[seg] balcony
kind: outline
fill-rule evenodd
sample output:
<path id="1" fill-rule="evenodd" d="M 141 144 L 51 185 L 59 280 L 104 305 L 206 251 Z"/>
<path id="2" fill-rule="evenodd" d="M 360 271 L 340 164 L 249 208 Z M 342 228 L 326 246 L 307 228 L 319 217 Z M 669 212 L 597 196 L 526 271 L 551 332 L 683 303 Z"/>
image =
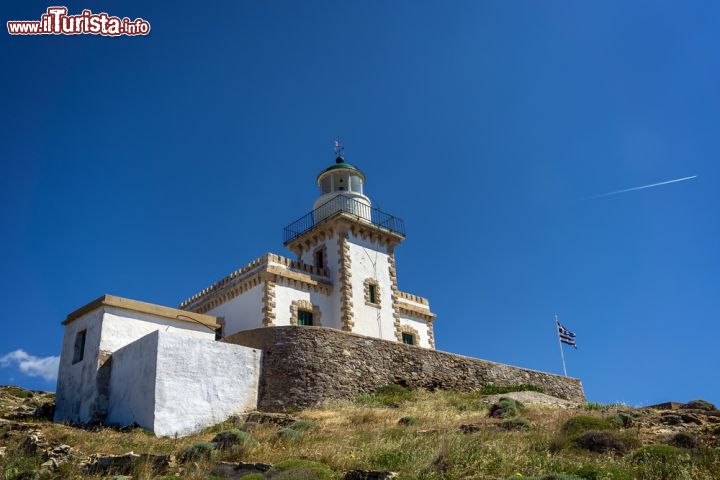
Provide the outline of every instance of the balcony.
<path id="1" fill-rule="evenodd" d="M 372 207 L 356 199 L 343 195 L 338 195 L 327 202 L 284 228 L 284 244 L 286 245 L 305 233 L 310 231 L 325 220 L 340 214 L 345 214 L 378 227 L 405 237 L 405 226 L 403 220 Z"/>

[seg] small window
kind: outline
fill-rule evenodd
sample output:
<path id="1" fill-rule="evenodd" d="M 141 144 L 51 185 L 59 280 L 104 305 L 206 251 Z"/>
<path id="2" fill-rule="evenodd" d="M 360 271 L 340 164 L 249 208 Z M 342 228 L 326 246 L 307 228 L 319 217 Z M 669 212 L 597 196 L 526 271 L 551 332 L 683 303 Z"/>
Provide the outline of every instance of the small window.
<path id="1" fill-rule="evenodd" d="M 302 310 L 298 310 L 298 325 L 303 326 L 311 326 L 313 323 L 313 313 L 309 311 Z"/>
<path id="2" fill-rule="evenodd" d="M 377 286 L 373 284 L 369 284 L 369 301 L 374 304 L 377 304 Z"/>
<path id="3" fill-rule="evenodd" d="M 325 264 L 324 257 L 324 253 L 322 249 L 320 249 L 315 252 L 315 266 L 319 268 L 324 268 Z"/>
<path id="4" fill-rule="evenodd" d="M 362 193 L 362 182 L 360 177 L 356 175 L 354 175 L 350 177 L 350 186 L 351 186 L 350 190 L 354 192 Z"/>
<path id="5" fill-rule="evenodd" d="M 82 330 L 76 334 L 74 346 L 73 359 L 73 364 L 77 363 L 83 360 L 84 356 L 84 352 L 87 330 Z"/>
<path id="6" fill-rule="evenodd" d="M 331 192 L 332 191 L 332 187 L 331 176 L 327 176 L 322 180 L 321 185 L 321 190 L 323 194 L 326 194 Z"/>
<path id="7" fill-rule="evenodd" d="M 414 335 L 413 335 L 409 333 L 402 333 L 402 341 L 404 344 L 411 345 L 415 345 L 415 340 Z"/>

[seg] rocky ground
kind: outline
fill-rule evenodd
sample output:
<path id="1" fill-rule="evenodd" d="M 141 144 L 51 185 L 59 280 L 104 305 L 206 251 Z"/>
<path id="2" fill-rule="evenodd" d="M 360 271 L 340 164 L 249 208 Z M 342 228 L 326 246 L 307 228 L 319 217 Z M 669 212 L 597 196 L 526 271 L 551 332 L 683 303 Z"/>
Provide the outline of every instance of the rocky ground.
<path id="1" fill-rule="evenodd" d="M 720 479 L 720 411 L 706 402 L 674 403 L 639 409 L 619 405 L 575 404 L 534 391 L 507 392 L 496 394 L 410 391 L 398 386 L 388 386 L 374 395 L 364 395 L 351 402 L 341 402 L 288 415 L 256 412 L 232 419 L 195 436 L 179 439 L 159 438 L 139 428 L 115 429 L 106 427 L 84 428 L 50 423 L 55 402 L 52 393 L 25 390 L 17 387 L 0 387 L 0 480 L 71 478 L 196 479 L 372 479 L 493 479 L 516 478 L 602 479 Z"/>

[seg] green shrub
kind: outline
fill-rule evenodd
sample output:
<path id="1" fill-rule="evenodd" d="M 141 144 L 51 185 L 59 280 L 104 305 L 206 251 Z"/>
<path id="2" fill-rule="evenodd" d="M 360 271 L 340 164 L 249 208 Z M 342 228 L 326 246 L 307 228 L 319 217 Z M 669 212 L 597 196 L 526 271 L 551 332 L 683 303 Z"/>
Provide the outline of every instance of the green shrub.
<path id="1" fill-rule="evenodd" d="M 516 416 L 520 412 L 524 411 L 525 409 L 524 405 L 520 402 L 507 397 L 502 397 L 499 401 L 491 406 L 489 416 L 497 418 L 508 418 Z"/>
<path id="2" fill-rule="evenodd" d="M 632 456 L 632 460 L 637 463 L 647 463 L 651 462 L 656 463 L 674 463 L 679 461 L 683 456 L 683 451 L 674 446 L 654 444 L 656 445 L 648 445 L 641 448 L 634 452 Z"/>
<path id="3" fill-rule="evenodd" d="M 568 419 L 561 428 L 561 433 L 573 437 L 590 430 L 611 430 L 615 428 L 614 424 L 608 420 L 603 418 L 585 415 L 579 415 Z"/>
<path id="4" fill-rule="evenodd" d="M 418 419 L 414 417 L 410 416 L 407 416 L 400 418 L 398 422 L 399 425 L 408 426 L 416 425 L 418 423 Z"/>
<path id="5" fill-rule="evenodd" d="M 273 466 L 269 471 L 273 479 L 296 480 L 331 480 L 334 475 L 333 471 L 324 465 L 320 463 L 304 460 L 291 459 L 279 463 Z"/>
<path id="6" fill-rule="evenodd" d="M 669 444 L 675 447 L 688 449 L 692 449 L 697 448 L 698 444 L 697 438 L 692 434 L 685 432 L 678 432 L 670 439 Z"/>
<path id="7" fill-rule="evenodd" d="M 253 474 L 246 475 L 241 477 L 241 480 L 265 480 L 266 478 L 263 474 L 257 473 L 251 473 Z"/>
<path id="8" fill-rule="evenodd" d="M 483 395 L 504 394 L 513 392 L 530 391 L 544 393 L 544 389 L 541 388 L 534 385 L 526 384 L 511 386 L 492 386 L 494 385 L 485 386 L 480 389 L 480 393 Z"/>
<path id="9" fill-rule="evenodd" d="M 187 448 L 184 452 L 182 456 L 184 460 L 189 461 L 211 458 L 216 450 L 216 444 L 212 442 L 202 441 L 204 442 L 198 442 Z"/>
<path id="10" fill-rule="evenodd" d="M 501 428 L 508 430 L 521 430 L 528 429 L 532 427 L 532 423 L 528 420 L 524 418 L 514 418 L 512 419 L 504 420 L 500 425 Z"/>
<path id="11" fill-rule="evenodd" d="M 249 446 L 257 443 L 257 441 L 247 432 L 237 429 L 232 429 L 221 432 L 214 437 L 212 441 L 219 449 L 226 449 L 237 446 Z"/>
<path id="12" fill-rule="evenodd" d="M 288 428 L 298 431 L 310 430 L 314 430 L 319 428 L 316 423 L 308 420 L 299 420 L 291 424 Z"/>
<path id="13" fill-rule="evenodd" d="M 2 389 L 7 393 L 18 398 L 31 398 L 34 396 L 33 392 L 28 390 L 13 386 L 7 386 Z"/>
<path id="14" fill-rule="evenodd" d="M 629 428 L 633 423 L 631 415 L 623 412 L 618 413 L 618 414 L 607 417 L 607 420 L 614 425 L 619 428 Z"/>
<path id="15" fill-rule="evenodd" d="M 288 427 L 281 429 L 276 433 L 276 438 L 284 440 L 298 440 L 302 436 L 299 431 Z"/>
<path id="16" fill-rule="evenodd" d="M 717 407 L 713 404 L 707 401 L 699 399 L 700 400 L 695 400 L 691 401 L 686 404 L 686 408 L 693 409 L 707 410 L 710 411 L 717 410 Z"/>
<path id="17" fill-rule="evenodd" d="M 614 433 L 609 431 L 593 430 L 582 432 L 574 441 L 575 445 L 582 449 L 598 453 L 624 453 L 627 449 L 625 443 Z"/>

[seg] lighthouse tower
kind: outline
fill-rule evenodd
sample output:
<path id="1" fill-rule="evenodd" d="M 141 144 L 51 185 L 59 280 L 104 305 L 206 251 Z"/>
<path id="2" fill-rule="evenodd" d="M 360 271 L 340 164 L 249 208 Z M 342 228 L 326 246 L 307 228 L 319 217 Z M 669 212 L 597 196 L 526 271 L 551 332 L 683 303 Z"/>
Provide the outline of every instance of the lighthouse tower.
<path id="1" fill-rule="evenodd" d="M 429 310 L 427 299 L 403 293 L 398 289 L 394 250 L 406 237 L 403 220 L 372 207 L 371 199 L 365 193 L 365 174 L 358 168 L 345 160 L 344 152 L 336 150 L 336 162 L 323 170 L 316 179 L 321 192 L 313 204 L 313 211 L 285 228 L 285 246 L 296 254 L 300 262 L 327 269 L 329 278 L 334 286 L 330 303 L 331 317 L 339 320 L 335 327 L 349 332 L 433 348 L 434 344 L 432 329 L 435 316 Z"/>

